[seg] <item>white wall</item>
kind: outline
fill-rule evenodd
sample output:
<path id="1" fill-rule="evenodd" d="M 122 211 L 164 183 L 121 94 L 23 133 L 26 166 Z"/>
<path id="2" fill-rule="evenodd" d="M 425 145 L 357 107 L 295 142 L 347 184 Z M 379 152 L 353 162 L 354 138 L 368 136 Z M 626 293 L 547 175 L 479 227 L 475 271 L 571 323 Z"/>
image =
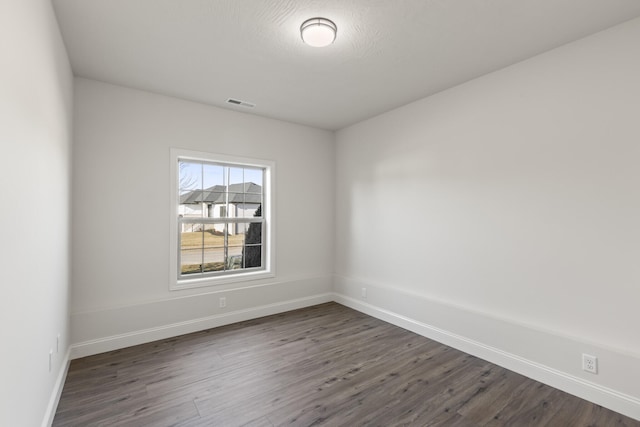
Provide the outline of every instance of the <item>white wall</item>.
<path id="1" fill-rule="evenodd" d="M 574 383 L 587 382 L 632 397 L 636 418 L 640 418 L 640 333 L 640 261 L 640 48 L 640 20 L 635 20 L 342 130 L 337 135 L 336 284 L 339 300 L 379 314 L 401 315 L 432 331 L 448 335 L 452 344 L 472 340 L 477 354 L 484 345 L 496 355 L 500 352 L 555 370 Z M 599 376 L 581 371 L 581 352 L 595 353 L 600 359 Z M 396 210 L 394 200 L 411 201 L 411 211 Z M 360 288 L 368 287 L 367 301 L 362 300 Z M 399 220 L 408 225 L 399 231 Z"/>
<path id="2" fill-rule="evenodd" d="M 238 320 L 239 312 L 249 317 L 330 300 L 333 268 L 334 140 L 330 132 L 83 79 L 76 79 L 73 209 L 73 260 L 72 335 L 77 356 Z M 169 156 L 170 147 L 276 161 L 276 279 L 256 281 L 249 290 L 237 284 L 169 292 L 169 203 L 170 199 Z M 228 306 L 221 310 L 217 304 L 220 296 L 226 296 Z M 146 206 L 146 211 L 122 209 L 126 206 Z"/>
<path id="3" fill-rule="evenodd" d="M 0 426 L 35 426 L 49 421 L 67 364 L 68 328 L 69 260 L 70 163 L 72 100 L 72 73 L 49 0 L 15 0 L 0 2 L 0 144 L 2 156 L 0 171 L 0 193 L 2 197 L 0 244 L 0 270 L 2 274 L 2 295 L 0 302 Z M 58 332 L 61 336 L 59 352 L 55 351 Z M 52 367 L 49 371 L 49 349 L 53 350 Z"/>

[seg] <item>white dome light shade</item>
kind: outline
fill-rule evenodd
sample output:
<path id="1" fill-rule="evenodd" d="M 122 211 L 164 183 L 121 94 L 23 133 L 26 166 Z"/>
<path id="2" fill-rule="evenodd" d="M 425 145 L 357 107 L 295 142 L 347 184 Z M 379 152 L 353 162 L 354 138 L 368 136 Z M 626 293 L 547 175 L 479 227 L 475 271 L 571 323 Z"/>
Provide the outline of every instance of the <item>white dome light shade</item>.
<path id="1" fill-rule="evenodd" d="M 324 47 L 333 43 L 336 37 L 337 27 L 332 21 L 324 18 L 314 18 L 306 20 L 301 26 L 300 29 L 302 40 L 307 44 L 314 47 Z"/>

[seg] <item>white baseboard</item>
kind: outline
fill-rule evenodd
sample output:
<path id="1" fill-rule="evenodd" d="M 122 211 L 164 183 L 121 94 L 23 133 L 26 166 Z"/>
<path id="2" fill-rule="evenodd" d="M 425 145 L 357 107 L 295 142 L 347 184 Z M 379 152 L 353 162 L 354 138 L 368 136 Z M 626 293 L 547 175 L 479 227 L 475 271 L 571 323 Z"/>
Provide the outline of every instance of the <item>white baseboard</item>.
<path id="1" fill-rule="evenodd" d="M 46 409 L 42 424 L 42 427 L 49 427 L 52 425 L 61 395 L 63 390 L 69 367 L 71 358 L 70 359 L 71 350 L 69 347 L 65 354 L 62 363 L 62 367 L 59 371 L 49 402 Z"/>
<path id="2" fill-rule="evenodd" d="M 333 296 L 330 292 L 316 295 L 270 304 L 214 315 L 177 323 L 120 334 L 74 344 L 71 347 L 71 358 L 74 359 L 159 340 L 248 320 L 333 301 Z"/>
<path id="3" fill-rule="evenodd" d="M 334 301 L 387 322 L 493 363 L 548 385 L 638 420 L 640 420 L 640 399 L 624 393 L 590 381 L 503 350 L 416 320 L 340 293 L 334 293 Z M 634 362 L 638 361 L 631 360 L 629 364 L 635 366 Z"/>

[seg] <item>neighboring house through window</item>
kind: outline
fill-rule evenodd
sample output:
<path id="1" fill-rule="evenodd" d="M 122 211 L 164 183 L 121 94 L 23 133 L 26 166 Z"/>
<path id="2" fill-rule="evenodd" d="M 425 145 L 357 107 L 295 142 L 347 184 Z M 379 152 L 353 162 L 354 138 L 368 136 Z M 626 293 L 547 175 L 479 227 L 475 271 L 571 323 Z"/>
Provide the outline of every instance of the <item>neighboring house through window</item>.
<path id="1" fill-rule="evenodd" d="M 274 172 L 274 162 L 174 149 L 171 151 L 172 165 L 172 208 L 171 245 L 172 249 L 171 288 L 175 289 L 249 280 L 273 276 L 273 237 L 271 231 L 271 183 Z"/>

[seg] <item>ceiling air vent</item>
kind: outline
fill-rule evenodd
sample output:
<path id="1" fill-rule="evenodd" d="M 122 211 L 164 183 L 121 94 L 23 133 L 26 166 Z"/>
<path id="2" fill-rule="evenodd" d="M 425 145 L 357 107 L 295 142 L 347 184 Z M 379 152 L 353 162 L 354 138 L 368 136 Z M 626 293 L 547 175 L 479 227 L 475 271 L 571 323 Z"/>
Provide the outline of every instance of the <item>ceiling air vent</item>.
<path id="1" fill-rule="evenodd" d="M 239 106 L 247 108 L 254 108 L 255 106 L 255 104 L 248 102 L 240 100 L 234 99 L 235 98 L 230 98 L 225 101 L 230 104 Z"/>

